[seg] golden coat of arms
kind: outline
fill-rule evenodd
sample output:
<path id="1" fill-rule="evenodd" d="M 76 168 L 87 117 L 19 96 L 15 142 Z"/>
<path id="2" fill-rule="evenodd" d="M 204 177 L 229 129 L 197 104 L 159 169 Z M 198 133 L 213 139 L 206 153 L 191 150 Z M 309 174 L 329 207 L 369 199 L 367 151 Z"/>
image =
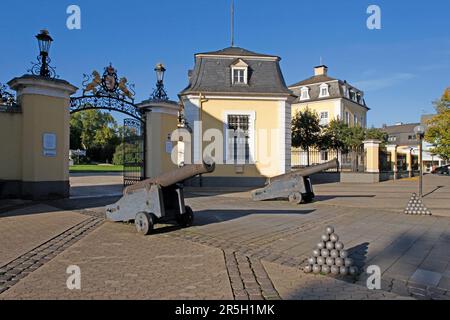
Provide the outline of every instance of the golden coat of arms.
<path id="1" fill-rule="evenodd" d="M 105 70 L 102 77 L 99 72 L 94 70 L 91 75 L 84 75 L 85 79 L 83 83 L 83 95 L 90 93 L 96 96 L 108 96 L 117 98 L 122 99 L 128 99 L 133 101 L 135 93 L 134 90 L 134 85 L 130 85 L 126 77 L 118 78 L 117 74 L 117 70 L 110 64 Z"/>

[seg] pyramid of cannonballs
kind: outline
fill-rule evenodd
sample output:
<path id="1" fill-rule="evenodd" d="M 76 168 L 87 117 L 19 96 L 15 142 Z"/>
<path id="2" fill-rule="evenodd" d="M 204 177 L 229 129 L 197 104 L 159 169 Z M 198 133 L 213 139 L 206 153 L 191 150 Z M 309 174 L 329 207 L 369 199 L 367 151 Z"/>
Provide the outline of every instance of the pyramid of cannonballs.
<path id="1" fill-rule="evenodd" d="M 420 198 L 416 193 L 413 193 L 413 194 L 410 200 L 407 205 L 406 209 L 405 210 L 405 214 L 414 215 L 431 215 L 431 213 L 426 207 Z"/>
<path id="2" fill-rule="evenodd" d="M 348 275 L 356 275 L 358 272 L 358 268 L 353 265 L 353 261 L 348 256 L 348 252 L 344 248 L 344 244 L 339 241 L 339 236 L 334 233 L 334 228 L 330 226 L 326 228 L 326 233 L 322 235 L 321 242 L 318 243 L 316 248 L 312 252 L 313 256 L 308 259 L 308 263 L 304 268 L 305 273 L 341 275 L 345 276 Z"/>

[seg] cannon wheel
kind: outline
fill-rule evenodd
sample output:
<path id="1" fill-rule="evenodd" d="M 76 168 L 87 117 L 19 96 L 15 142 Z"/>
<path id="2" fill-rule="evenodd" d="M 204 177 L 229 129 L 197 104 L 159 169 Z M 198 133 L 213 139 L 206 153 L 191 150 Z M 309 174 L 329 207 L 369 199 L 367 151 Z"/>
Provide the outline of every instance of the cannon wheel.
<path id="1" fill-rule="evenodd" d="M 140 212 L 136 215 L 135 220 L 135 224 L 137 232 L 142 234 L 145 235 L 149 235 L 153 229 L 154 227 L 154 220 L 153 216 L 149 213 L 145 212 Z"/>
<path id="2" fill-rule="evenodd" d="M 303 198 L 301 193 L 297 192 L 290 194 L 288 200 L 289 198 L 289 202 L 297 204 L 299 204 L 301 203 L 303 199 L 301 198 Z"/>
<path id="3" fill-rule="evenodd" d="M 194 219 L 194 214 L 192 209 L 188 206 L 186 206 L 185 209 L 186 212 L 177 216 L 177 221 L 180 226 L 184 228 L 186 227 L 190 227 L 193 223 Z"/>

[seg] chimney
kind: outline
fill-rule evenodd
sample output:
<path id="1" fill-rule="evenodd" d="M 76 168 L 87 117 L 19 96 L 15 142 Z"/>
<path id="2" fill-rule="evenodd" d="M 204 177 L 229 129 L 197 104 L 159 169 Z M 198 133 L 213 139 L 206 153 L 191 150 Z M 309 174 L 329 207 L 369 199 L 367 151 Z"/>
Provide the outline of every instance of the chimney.
<path id="1" fill-rule="evenodd" d="M 325 76 L 327 75 L 328 67 L 325 65 L 322 65 L 314 67 L 314 72 L 315 76 L 325 75 Z"/>

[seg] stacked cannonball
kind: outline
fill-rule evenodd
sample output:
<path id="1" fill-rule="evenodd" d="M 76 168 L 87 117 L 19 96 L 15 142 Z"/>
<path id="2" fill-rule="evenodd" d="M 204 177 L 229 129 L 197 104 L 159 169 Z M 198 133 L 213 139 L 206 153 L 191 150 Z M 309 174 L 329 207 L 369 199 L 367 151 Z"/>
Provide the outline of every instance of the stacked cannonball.
<path id="1" fill-rule="evenodd" d="M 321 240 L 317 245 L 317 247 L 313 250 L 312 255 L 308 260 L 307 264 L 304 268 L 304 273 L 324 274 L 340 275 L 344 276 L 349 275 L 356 275 L 358 272 L 358 268 L 353 265 L 353 261 L 348 256 L 348 252 L 344 248 L 344 244 L 339 240 L 339 236 L 334 233 L 334 228 L 330 226 L 326 228 L 326 233 L 322 235 Z"/>
<path id="2" fill-rule="evenodd" d="M 406 209 L 405 210 L 405 214 L 414 215 L 431 215 L 431 213 L 425 206 L 422 201 L 417 195 L 418 194 L 414 193 L 413 194 L 410 200 L 407 205 Z"/>

